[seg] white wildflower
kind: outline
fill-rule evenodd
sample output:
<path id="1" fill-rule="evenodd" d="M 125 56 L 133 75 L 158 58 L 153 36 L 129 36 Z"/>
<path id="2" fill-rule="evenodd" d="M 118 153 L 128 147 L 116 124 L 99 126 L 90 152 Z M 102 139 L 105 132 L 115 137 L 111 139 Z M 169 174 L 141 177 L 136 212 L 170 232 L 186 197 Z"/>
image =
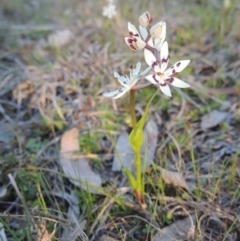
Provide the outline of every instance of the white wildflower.
<path id="1" fill-rule="evenodd" d="M 134 87 L 140 78 L 142 77 L 152 69 L 149 67 L 140 74 L 139 73 L 141 67 L 141 63 L 139 61 L 134 69 L 133 67 L 130 71 L 130 76 L 124 76 L 116 72 L 114 72 L 114 76 L 122 87 L 117 90 L 111 92 L 107 92 L 103 94 L 106 97 L 113 97 L 113 99 L 116 99 L 121 97 L 126 93 L 133 87 Z"/>
<path id="2" fill-rule="evenodd" d="M 181 88 L 185 88 L 190 87 L 190 85 L 175 77 L 174 76 L 178 73 L 182 71 L 190 62 L 190 60 L 183 60 L 179 61 L 171 67 L 166 70 L 170 57 L 169 58 L 168 47 L 168 43 L 165 41 L 161 49 L 160 58 L 160 60 L 161 64 L 156 57 L 150 50 L 146 49 L 144 51 L 145 61 L 146 59 L 147 64 L 154 69 L 155 73 L 156 74 L 146 76 L 145 78 L 153 84 L 158 86 L 164 94 L 170 97 L 171 97 L 171 92 L 169 87 L 168 84 L 170 84 L 176 87 Z"/>
<path id="3" fill-rule="evenodd" d="M 110 19 L 111 19 L 117 14 L 116 10 L 116 6 L 111 2 L 109 0 L 109 4 L 108 5 L 103 7 L 102 15 L 109 18 Z"/>

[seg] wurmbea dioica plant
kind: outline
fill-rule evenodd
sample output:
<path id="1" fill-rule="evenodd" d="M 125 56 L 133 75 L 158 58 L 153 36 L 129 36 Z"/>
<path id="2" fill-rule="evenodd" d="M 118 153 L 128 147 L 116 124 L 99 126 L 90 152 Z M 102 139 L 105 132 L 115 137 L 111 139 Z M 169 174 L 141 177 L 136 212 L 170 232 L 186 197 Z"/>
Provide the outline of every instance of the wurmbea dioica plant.
<path id="1" fill-rule="evenodd" d="M 175 77 L 176 75 L 184 69 L 190 62 L 190 60 L 181 60 L 167 69 L 168 63 L 170 58 L 168 48 L 168 44 L 165 40 L 166 34 L 166 22 L 161 21 L 152 26 L 151 25 L 153 20 L 148 11 L 139 16 L 139 32 L 135 26 L 128 22 L 129 37 L 125 37 L 125 42 L 132 51 L 144 51 L 145 62 L 150 66 L 139 74 L 141 67 L 141 63 L 139 62 L 134 66 L 130 68 L 129 75 L 124 75 L 114 72 L 114 76 L 122 87 L 114 91 L 102 94 L 107 97 L 112 97 L 116 99 L 121 97 L 128 92 L 130 92 L 130 112 L 132 120 L 133 129 L 129 137 L 129 140 L 135 156 L 135 169 L 136 173 L 135 176 L 127 169 L 123 169 L 128 179 L 131 187 L 137 200 L 140 204 L 144 204 L 144 179 L 142 175 L 142 169 L 141 150 L 143 142 L 143 129 L 147 116 L 149 107 L 152 100 L 156 94 L 152 97 L 148 104 L 144 114 L 138 122 L 136 121 L 135 110 L 135 92 L 153 85 L 151 84 L 158 86 L 161 91 L 167 96 L 171 97 L 171 91 L 168 85 L 172 85 L 179 88 L 186 88 L 190 85 Z M 136 85 L 140 79 L 145 79 L 151 83 L 141 84 L 143 85 Z M 152 70 L 152 74 L 146 75 Z"/>

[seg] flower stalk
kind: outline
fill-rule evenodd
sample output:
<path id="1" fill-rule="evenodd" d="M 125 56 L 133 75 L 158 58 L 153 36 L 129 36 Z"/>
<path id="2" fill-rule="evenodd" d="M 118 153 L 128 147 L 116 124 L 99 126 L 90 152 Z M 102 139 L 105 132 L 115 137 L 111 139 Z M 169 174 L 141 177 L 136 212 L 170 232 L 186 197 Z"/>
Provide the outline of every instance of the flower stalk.
<path id="1" fill-rule="evenodd" d="M 135 110 L 135 94 L 137 92 L 133 89 L 131 89 L 130 92 L 130 111 L 132 123 L 133 129 L 136 130 L 137 124 Z"/>

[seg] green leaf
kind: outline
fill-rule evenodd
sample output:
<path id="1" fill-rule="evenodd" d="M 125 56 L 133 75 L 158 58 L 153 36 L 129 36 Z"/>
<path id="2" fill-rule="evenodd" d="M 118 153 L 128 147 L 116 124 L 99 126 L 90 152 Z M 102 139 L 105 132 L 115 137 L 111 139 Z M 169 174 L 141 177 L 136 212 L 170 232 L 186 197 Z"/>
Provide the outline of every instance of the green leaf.
<path id="1" fill-rule="evenodd" d="M 147 118 L 150 105 L 155 96 L 158 92 L 160 90 L 157 90 L 157 91 L 152 97 L 148 103 L 144 113 L 143 115 L 137 124 L 137 127 L 131 131 L 129 138 L 129 143 L 130 141 L 131 146 L 135 153 L 140 151 L 143 143 L 143 136 L 144 136 L 143 132 L 143 128 Z"/>
<path id="2" fill-rule="evenodd" d="M 140 150 L 143 142 L 143 128 L 144 122 L 143 118 L 142 120 L 143 116 L 139 122 L 138 122 L 136 130 L 133 129 L 131 133 L 130 132 L 129 141 L 131 145 L 131 146 L 135 153 Z"/>
<path id="3" fill-rule="evenodd" d="M 129 172 L 131 171 L 125 168 L 124 167 L 122 171 L 124 172 L 128 179 L 128 181 L 130 185 L 132 190 L 136 190 L 137 188 L 137 182 L 135 178 L 131 172 Z"/>

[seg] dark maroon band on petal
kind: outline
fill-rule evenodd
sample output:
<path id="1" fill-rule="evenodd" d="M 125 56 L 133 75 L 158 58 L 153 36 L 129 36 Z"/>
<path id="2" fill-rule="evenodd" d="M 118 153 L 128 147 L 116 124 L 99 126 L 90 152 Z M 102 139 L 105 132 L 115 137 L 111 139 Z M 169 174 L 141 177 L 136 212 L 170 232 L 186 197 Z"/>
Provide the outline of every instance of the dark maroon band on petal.
<path id="1" fill-rule="evenodd" d="M 133 32 L 129 32 L 129 35 L 132 36 L 139 37 L 139 34 L 136 33 L 135 35 Z"/>
<path id="2" fill-rule="evenodd" d="M 181 64 L 181 62 L 178 62 L 176 65 L 178 68 Z"/>
<path id="3" fill-rule="evenodd" d="M 173 75 L 177 73 L 175 69 L 173 67 L 172 72 Z"/>
<path id="4" fill-rule="evenodd" d="M 156 75 L 154 75 L 152 76 L 156 83 L 160 83 L 159 82 L 156 78 Z"/>
<path id="5" fill-rule="evenodd" d="M 129 45 L 130 48 L 134 50 L 138 50 L 132 45 Z"/>
<path id="6" fill-rule="evenodd" d="M 154 69 L 156 65 L 157 67 L 159 65 L 159 62 L 156 60 L 157 61 L 153 62 L 151 67 Z"/>
<path id="7" fill-rule="evenodd" d="M 166 83 L 162 84 L 160 82 L 160 86 L 166 86 L 167 84 Z"/>
<path id="8" fill-rule="evenodd" d="M 168 81 L 170 83 L 172 83 L 174 80 L 174 78 L 172 77 L 169 78 L 165 80 Z"/>
<path id="9" fill-rule="evenodd" d="M 169 59 L 169 55 L 168 54 L 167 58 L 163 58 L 162 61 L 162 63 L 167 63 Z"/>

